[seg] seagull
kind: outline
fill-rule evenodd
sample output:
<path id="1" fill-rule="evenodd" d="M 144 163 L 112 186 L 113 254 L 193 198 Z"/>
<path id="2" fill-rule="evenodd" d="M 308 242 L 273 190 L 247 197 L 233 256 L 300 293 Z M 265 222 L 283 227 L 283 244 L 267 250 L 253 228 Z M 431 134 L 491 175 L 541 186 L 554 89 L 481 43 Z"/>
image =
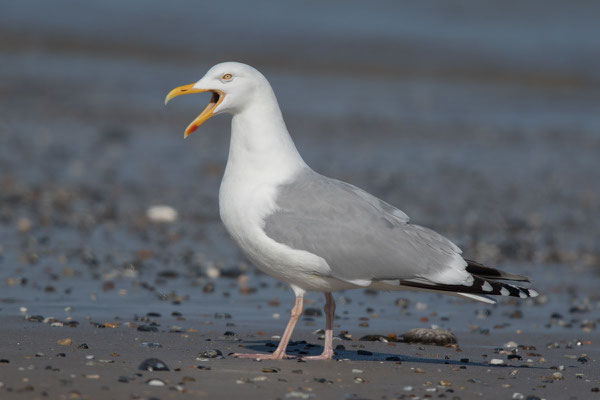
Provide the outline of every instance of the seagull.
<path id="1" fill-rule="evenodd" d="M 526 298 L 538 296 L 537 291 L 504 281 L 530 282 L 527 277 L 498 270 L 464 258 L 459 247 L 435 231 L 412 223 L 404 212 L 353 185 L 318 174 L 307 165 L 299 153 L 287 129 L 273 89 L 263 74 L 251 66 L 235 62 L 215 64 L 198 82 L 175 88 L 166 96 L 165 104 L 174 97 L 186 94 L 210 92 L 212 96 L 208 105 L 185 129 L 185 138 L 210 118 L 219 114 L 232 114 L 230 149 L 219 193 L 220 216 L 227 231 L 250 261 L 264 272 L 289 284 L 296 297 L 289 321 L 276 350 L 270 354 L 254 354 L 236 353 L 235 357 L 261 359 L 297 358 L 285 352 L 295 326 L 302 313 L 304 296 L 307 291 L 324 292 L 326 324 L 324 349 L 322 355 L 302 357 L 306 360 L 328 360 L 333 358 L 333 323 L 335 312 L 334 291 L 361 288 L 389 291 L 407 289 L 450 294 L 493 304 L 492 295 Z"/>

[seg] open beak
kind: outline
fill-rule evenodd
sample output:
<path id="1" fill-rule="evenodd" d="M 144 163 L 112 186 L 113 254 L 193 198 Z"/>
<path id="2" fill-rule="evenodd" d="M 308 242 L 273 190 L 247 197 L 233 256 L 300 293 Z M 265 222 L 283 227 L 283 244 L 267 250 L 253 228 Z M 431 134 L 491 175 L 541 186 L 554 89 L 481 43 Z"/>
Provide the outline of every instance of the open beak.
<path id="1" fill-rule="evenodd" d="M 177 87 L 169 92 L 165 99 L 165 104 L 167 104 L 171 99 L 180 95 L 195 93 L 200 93 L 209 91 L 213 93 L 210 101 L 206 108 L 189 124 L 185 131 L 185 137 L 186 137 L 196 130 L 201 125 L 215 114 L 213 112 L 216 108 L 224 99 L 225 93 L 219 90 L 211 89 L 195 89 L 193 84 Z"/>

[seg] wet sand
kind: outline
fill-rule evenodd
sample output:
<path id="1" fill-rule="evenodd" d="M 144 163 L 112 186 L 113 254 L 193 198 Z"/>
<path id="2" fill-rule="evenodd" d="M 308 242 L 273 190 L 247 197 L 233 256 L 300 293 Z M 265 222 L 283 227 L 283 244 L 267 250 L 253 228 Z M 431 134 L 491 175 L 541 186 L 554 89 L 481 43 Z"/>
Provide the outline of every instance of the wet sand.
<path id="1" fill-rule="evenodd" d="M 268 278 L 252 276 L 241 289 L 235 279 L 218 278 L 213 289 L 186 290 L 190 296 L 143 296 L 150 290 L 132 278 L 117 279 L 114 289 L 107 289 L 88 301 L 55 300 L 51 303 L 20 310 L 21 316 L 13 315 L 23 300 L 18 297 L 19 289 L 12 290 L 16 298 L 1 299 L 3 349 L 0 353 L 0 387 L 3 399 L 36 398 L 233 398 L 238 396 L 251 399 L 324 398 L 370 399 L 435 398 L 469 399 L 476 398 L 583 399 L 594 398 L 600 385 L 597 374 L 599 352 L 595 322 L 588 319 L 594 303 L 579 303 L 581 298 L 597 299 L 593 288 L 584 289 L 575 296 L 562 286 L 545 282 L 537 282 L 553 294 L 524 302 L 504 300 L 497 307 L 434 295 L 377 294 L 361 291 L 335 294 L 338 302 L 335 339 L 336 355 L 333 361 L 260 361 L 235 359 L 228 355 L 233 352 L 272 352 L 288 315 L 292 295 Z M 318 311 L 323 304 L 319 296 L 308 296 L 307 311 L 294 335 L 289 353 L 296 356 L 319 354 L 323 343 L 319 330 L 324 324 L 324 318 Z M 437 346 L 365 340 L 367 335 L 381 335 L 394 338 L 411 328 L 430 326 L 452 329 L 457 337 L 457 345 Z M 151 357 L 162 361 L 170 371 L 139 370 L 140 364 Z M 170 283 L 161 285 L 166 290 L 185 287 L 180 278 L 172 278 Z M 49 315 L 37 315 L 37 310 L 49 310 Z"/>

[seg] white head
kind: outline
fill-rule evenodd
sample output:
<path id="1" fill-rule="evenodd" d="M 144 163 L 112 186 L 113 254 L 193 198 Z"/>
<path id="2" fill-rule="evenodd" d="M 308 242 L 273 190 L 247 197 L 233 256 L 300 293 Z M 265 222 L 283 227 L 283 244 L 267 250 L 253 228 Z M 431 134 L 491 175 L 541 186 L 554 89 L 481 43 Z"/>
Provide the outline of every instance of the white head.
<path id="1" fill-rule="evenodd" d="M 209 91 L 213 93 L 210 103 L 190 124 L 185 131 L 185 137 L 195 131 L 200 125 L 213 116 L 222 113 L 234 114 L 242 111 L 255 100 L 256 96 L 264 95 L 273 96 L 269 83 L 261 73 L 249 65 L 236 62 L 224 62 L 214 66 L 196 83 L 175 88 L 166 97 L 165 104 L 174 97 L 185 94 L 205 92 Z"/>

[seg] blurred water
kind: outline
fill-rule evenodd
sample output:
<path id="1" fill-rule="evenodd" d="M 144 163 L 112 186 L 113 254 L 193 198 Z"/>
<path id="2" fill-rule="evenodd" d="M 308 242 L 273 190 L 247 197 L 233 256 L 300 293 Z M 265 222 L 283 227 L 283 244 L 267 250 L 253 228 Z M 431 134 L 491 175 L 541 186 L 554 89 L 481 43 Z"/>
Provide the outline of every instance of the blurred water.
<path id="1" fill-rule="evenodd" d="M 183 255 L 190 253 L 219 265 L 235 265 L 243 261 L 218 221 L 216 194 L 227 153 L 229 118 L 214 118 L 184 143 L 182 131 L 208 100 L 206 96 L 186 96 L 164 107 L 163 98 L 171 88 L 198 80 L 211 65 L 224 60 L 246 61 L 261 70 L 272 83 L 293 136 L 303 156 L 318 171 L 356 184 L 402 208 L 417 222 L 437 229 L 461 245 L 469 257 L 509 267 L 516 263 L 547 286 L 563 273 L 598 266 L 600 258 L 600 106 L 600 3 L 585 1 L 478 2 L 389 2 L 334 1 L 280 2 L 105 1 L 101 2 L 8 0 L 0 3 L 0 277 L 26 276 L 43 282 L 69 265 L 86 274 L 71 297 L 54 302 L 62 307 L 76 297 L 82 301 L 99 284 L 86 278 L 126 268 L 140 249 L 152 249 L 155 255 L 139 269 L 145 280 L 164 267 L 183 271 L 192 268 Z M 154 227 L 144 220 L 145 208 L 156 203 L 171 204 L 183 217 L 170 227 Z M 100 271 L 88 271 L 76 254 L 85 246 L 99 255 Z M 43 285 L 33 288 L 42 304 L 54 295 L 43 293 Z M 32 222 L 31 230 L 18 230 L 22 217 Z M 545 276 L 548 263 L 558 265 L 551 278 Z M 121 300 L 116 294 L 108 300 L 116 305 Z M 583 273 L 586 283 L 595 278 Z M 40 261 L 27 261 L 34 253 Z"/>

